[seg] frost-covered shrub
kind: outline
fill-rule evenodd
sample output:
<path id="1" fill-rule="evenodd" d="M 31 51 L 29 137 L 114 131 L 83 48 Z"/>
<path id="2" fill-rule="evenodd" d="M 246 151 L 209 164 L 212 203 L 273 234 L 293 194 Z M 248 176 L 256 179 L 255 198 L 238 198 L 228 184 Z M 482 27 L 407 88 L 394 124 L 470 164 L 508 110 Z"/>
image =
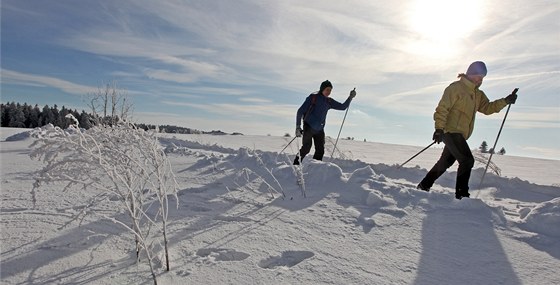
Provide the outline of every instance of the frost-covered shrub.
<path id="1" fill-rule="evenodd" d="M 157 283 L 155 274 L 156 248 L 164 248 L 167 270 L 169 270 L 169 256 L 167 246 L 168 195 L 173 195 L 177 201 L 177 184 L 169 162 L 155 134 L 137 128 L 130 124 L 124 123 L 111 126 L 96 126 L 86 131 L 79 129 L 77 122 L 68 130 L 63 130 L 57 127 L 46 127 L 35 131 L 34 135 L 37 139 L 32 145 L 33 150 L 30 156 L 45 163 L 44 168 L 38 172 L 33 190 L 33 200 L 36 201 L 35 191 L 43 184 L 57 182 L 65 184 L 65 190 L 79 190 L 96 193 L 88 202 L 81 215 L 88 213 L 101 215 L 123 226 L 135 236 L 137 257 L 142 251 L 146 254 L 155 284 Z M 105 203 L 113 203 L 118 202 L 119 207 L 110 216 L 105 212 L 95 212 L 96 206 Z M 123 211 L 130 220 L 117 219 Z"/>

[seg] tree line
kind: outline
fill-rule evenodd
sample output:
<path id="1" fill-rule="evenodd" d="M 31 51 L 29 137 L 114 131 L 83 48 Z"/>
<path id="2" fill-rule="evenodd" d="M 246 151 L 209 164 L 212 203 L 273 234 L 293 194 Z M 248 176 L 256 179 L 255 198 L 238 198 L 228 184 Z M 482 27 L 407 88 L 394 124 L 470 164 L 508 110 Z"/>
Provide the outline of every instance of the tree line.
<path id="1" fill-rule="evenodd" d="M 88 113 L 83 110 L 79 112 L 76 110 L 69 109 L 63 106 L 60 109 L 56 104 L 51 107 L 46 105 L 41 108 L 36 104 L 34 106 L 26 103 L 21 104 L 14 102 L 0 103 L 0 127 L 25 128 L 32 128 L 41 127 L 50 124 L 66 130 L 72 122 L 65 117 L 70 113 L 78 120 L 80 128 L 88 129 L 101 123 L 110 125 L 113 122 L 118 121 L 118 117 L 110 116 L 101 117 L 94 114 Z M 162 125 L 158 126 L 150 124 L 138 123 L 134 125 L 141 129 L 148 130 L 159 129 L 159 132 L 185 134 L 215 134 L 220 132 L 218 131 L 205 132 L 194 129 L 170 125 Z"/>
<path id="2" fill-rule="evenodd" d="M 92 115 L 83 111 L 79 112 L 76 110 L 69 109 L 63 106 L 60 109 L 56 104 L 51 107 L 47 105 L 41 108 L 36 104 L 33 106 L 26 103 L 22 104 L 14 102 L 9 102 L 0 104 L 1 115 L 0 118 L 0 123 L 1 127 L 26 128 L 34 128 L 43 126 L 48 124 L 52 124 L 64 129 L 68 127 L 71 122 L 66 117 L 66 115 L 71 114 L 79 121 L 79 125 L 83 128 L 88 129 L 93 126 L 93 119 Z"/>
<path id="3" fill-rule="evenodd" d="M 488 145 L 486 141 L 483 141 L 479 149 L 481 153 L 490 153 L 494 154 L 496 153 L 501 155 L 505 155 L 506 151 L 505 148 L 502 147 L 499 152 L 495 152 L 494 148 L 492 148 L 488 149 Z"/>

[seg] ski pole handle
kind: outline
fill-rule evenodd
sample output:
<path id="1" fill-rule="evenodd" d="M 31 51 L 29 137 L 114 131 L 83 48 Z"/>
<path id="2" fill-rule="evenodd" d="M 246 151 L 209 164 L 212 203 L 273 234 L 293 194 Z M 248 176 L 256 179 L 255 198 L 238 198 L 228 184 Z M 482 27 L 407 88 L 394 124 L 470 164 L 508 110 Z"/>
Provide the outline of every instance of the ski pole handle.
<path id="1" fill-rule="evenodd" d="M 356 87 L 354 87 L 354 89 L 350 92 L 349 96 L 352 100 L 356 95 L 356 92 L 355 91 Z"/>
<path id="2" fill-rule="evenodd" d="M 517 98 L 517 94 L 516 94 L 519 88 L 514 88 L 514 89 L 511 94 L 506 97 L 507 99 L 508 98 L 513 96 L 513 102 L 509 102 L 508 103 L 506 98 L 506 103 L 507 101 L 508 105 L 514 104 Z"/>

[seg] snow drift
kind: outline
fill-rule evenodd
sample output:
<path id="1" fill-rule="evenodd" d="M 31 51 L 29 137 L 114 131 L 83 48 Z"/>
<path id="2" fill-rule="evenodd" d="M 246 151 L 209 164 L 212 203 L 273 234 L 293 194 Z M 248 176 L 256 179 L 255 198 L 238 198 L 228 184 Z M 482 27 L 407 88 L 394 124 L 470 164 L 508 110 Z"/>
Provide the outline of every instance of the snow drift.
<path id="1" fill-rule="evenodd" d="M 413 166 L 398 169 L 385 153 L 393 153 L 393 159 L 400 161 L 406 159 L 408 147 L 368 143 L 367 148 L 374 147 L 378 155 L 356 159 L 337 159 L 322 161 L 304 160 L 301 170 L 290 165 L 293 156 L 277 153 L 286 143 L 285 138 L 251 137 L 252 145 L 243 148 L 243 136 L 160 136 L 160 142 L 172 164 L 179 187 L 177 196 L 178 208 L 169 209 L 169 232 L 171 271 L 158 270 L 158 280 L 164 284 L 559 284 L 560 278 L 555 269 L 560 267 L 559 205 L 560 189 L 554 186 L 535 183 L 527 173 L 518 173 L 523 179 L 511 175 L 514 171 L 501 165 L 508 177 L 488 176 L 483 188 L 472 190 L 472 199 L 456 200 L 453 195 L 454 171 L 442 176 L 430 193 L 414 189 L 426 171 L 425 167 Z M 106 219 L 86 219 L 81 227 L 71 224 L 63 230 L 57 229 L 80 209 L 82 201 L 79 195 L 65 193 L 61 186 L 51 185 L 47 190 L 37 193 L 37 208 L 32 208 L 29 195 L 33 174 L 40 166 L 28 159 L 28 147 L 33 138 L 1 142 L 3 167 L 2 188 L 2 205 L 2 280 L 8 284 L 35 283 L 150 284 L 151 280 L 148 266 L 135 263 L 129 248 L 130 236 Z M 356 157 L 364 146 L 358 142 L 341 142 L 340 150 L 355 154 L 345 157 Z M 543 165 L 543 160 L 535 160 L 529 166 L 536 170 Z M 473 171 L 473 182 L 482 175 L 481 169 Z M 298 170 L 302 172 L 303 186 L 297 183 Z M 559 166 L 559 162 L 553 161 L 546 167 Z M 433 156 L 428 159 L 432 164 L 438 158 Z M 531 160 L 519 158 L 526 165 Z"/>

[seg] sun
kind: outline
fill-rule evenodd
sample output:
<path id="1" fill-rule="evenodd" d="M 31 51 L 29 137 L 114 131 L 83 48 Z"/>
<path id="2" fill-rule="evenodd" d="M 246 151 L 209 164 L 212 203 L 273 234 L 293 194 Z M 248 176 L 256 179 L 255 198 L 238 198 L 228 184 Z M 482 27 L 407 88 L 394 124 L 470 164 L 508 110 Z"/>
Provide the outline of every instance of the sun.
<path id="1" fill-rule="evenodd" d="M 417 0 L 410 4 L 407 15 L 409 30 L 412 32 L 413 38 L 411 46 L 416 52 L 441 56 L 452 54 L 455 47 L 463 40 L 469 37 L 470 35 L 484 24 L 483 15 L 484 13 L 482 0 L 459 1 L 457 0 Z"/>

